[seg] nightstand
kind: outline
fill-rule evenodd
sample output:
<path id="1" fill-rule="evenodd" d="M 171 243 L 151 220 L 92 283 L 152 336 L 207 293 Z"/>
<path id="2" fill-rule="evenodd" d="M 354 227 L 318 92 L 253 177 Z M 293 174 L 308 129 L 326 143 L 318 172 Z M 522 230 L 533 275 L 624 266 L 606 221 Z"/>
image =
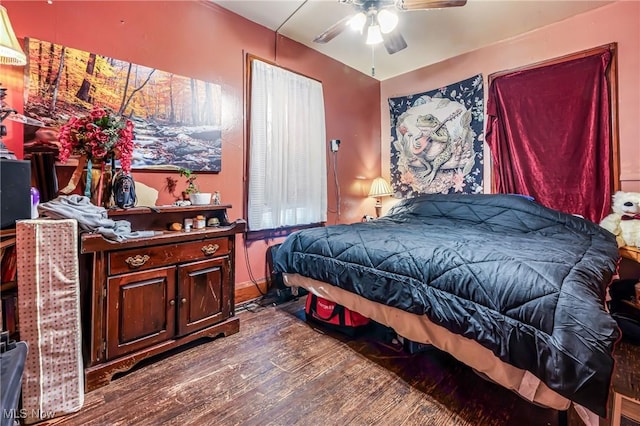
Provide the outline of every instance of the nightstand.
<path id="1" fill-rule="evenodd" d="M 619 248 L 619 252 L 622 257 L 625 258 L 632 260 L 636 262 L 640 263 L 640 248 L 632 246 L 624 246 Z"/>
<path id="2" fill-rule="evenodd" d="M 640 423 L 640 400 L 629 398 L 619 393 L 615 392 L 614 395 L 614 406 L 612 414 L 612 426 L 620 426 L 623 418 L 626 420 L 630 420 L 636 423 Z"/>
<path id="3" fill-rule="evenodd" d="M 640 248 L 633 246 L 624 246 L 619 248 L 619 253 L 621 257 L 618 267 L 618 273 L 621 278 L 636 278 L 640 277 Z"/>
<path id="4" fill-rule="evenodd" d="M 640 423 L 640 346 L 633 345 L 625 342 L 620 342 L 614 354 L 616 365 L 613 381 L 613 406 L 611 414 L 611 426 L 620 426 L 623 418 L 627 421 L 623 424 L 633 424 Z M 620 275 L 630 278 L 639 276 L 640 256 L 640 247 L 624 246 L 618 249 L 623 259 L 620 263 Z"/>
<path id="5" fill-rule="evenodd" d="M 625 342 L 620 342 L 614 353 L 615 362 L 615 368 L 612 382 L 613 398 L 613 408 L 611 412 L 611 426 L 620 426 L 623 417 L 627 421 L 623 424 L 630 424 L 629 421 L 640 423 L 640 367 L 640 346 L 633 345 Z"/>

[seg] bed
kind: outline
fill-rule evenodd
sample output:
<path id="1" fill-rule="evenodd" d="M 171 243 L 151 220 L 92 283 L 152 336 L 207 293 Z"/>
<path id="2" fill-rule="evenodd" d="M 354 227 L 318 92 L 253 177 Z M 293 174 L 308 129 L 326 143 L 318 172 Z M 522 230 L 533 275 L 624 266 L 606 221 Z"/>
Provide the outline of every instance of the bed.
<path id="1" fill-rule="evenodd" d="M 514 391 L 534 403 L 564 411 L 572 403 L 593 415 L 605 416 L 613 363 L 612 352 L 619 335 L 617 325 L 603 307 L 606 288 L 616 271 L 618 252 L 614 236 L 597 225 L 576 216 L 555 211 L 519 195 L 427 195 L 401 201 L 384 216 L 372 222 L 307 229 L 291 234 L 278 248 L 274 257 L 275 272 L 283 272 L 286 285 L 301 287 L 391 327 L 400 335 L 416 342 L 429 343 L 447 352 L 488 378 Z"/>

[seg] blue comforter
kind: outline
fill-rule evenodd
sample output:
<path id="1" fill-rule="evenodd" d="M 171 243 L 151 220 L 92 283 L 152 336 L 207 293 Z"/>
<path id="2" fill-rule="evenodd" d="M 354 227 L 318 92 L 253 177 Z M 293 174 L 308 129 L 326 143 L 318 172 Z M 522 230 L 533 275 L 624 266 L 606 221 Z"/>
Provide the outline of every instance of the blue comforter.
<path id="1" fill-rule="evenodd" d="M 617 325 L 604 309 L 603 298 L 606 287 L 615 271 L 618 252 L 614 236 L 597 225 L 577 217 L 546 208 L 522 197 L 513 195 L 430 195 L 401 201 L 385 216 L 373 222 L 308 229 L 291 234 L 275 253 L 275 271 L 298 274 L 335 285 L 371 300 L 421 315 L 453 332 L 475 340 L 490 350 L 503 361 L 529 371 L 558 393 L 604 417 L 613 365 L 612 350 L 618 336 Z"/>

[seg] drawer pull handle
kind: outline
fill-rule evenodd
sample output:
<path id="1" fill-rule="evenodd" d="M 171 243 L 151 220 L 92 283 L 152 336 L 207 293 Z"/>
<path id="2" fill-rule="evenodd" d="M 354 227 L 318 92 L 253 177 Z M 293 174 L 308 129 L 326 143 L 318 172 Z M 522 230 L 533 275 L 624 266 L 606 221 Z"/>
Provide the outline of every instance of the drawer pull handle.
<path id="1" fill-rule="evenodd" d="M 182 298 L 180 302 L 182 303 L 180 304 L 184 304 L 188 301 L 187 300 L 186 298 Z"/>
<path id="2" fill-rule="evenodd" d="M 169 301 L 169 305 L 172 306 L 176 305 L 175 304 L 175 299 L 174 301 L 173 299 Z"/>
<path id="3" fill-rule="evenodd" d="M 133 257 L 128 257 L 125 261 L 129 266 L 133 268 L 137 268 L 143 266 L 150 258 L 150 256 L 146 255 L 137 255 Z"/>
<path id="4" fill-rule="evenodd" d="M 219 245 L 215 244 L 208 244 L 210 245 L 203 246 L 201 249 L 202 252 L 206 255 L 212 255 L 219 249 Z"/>

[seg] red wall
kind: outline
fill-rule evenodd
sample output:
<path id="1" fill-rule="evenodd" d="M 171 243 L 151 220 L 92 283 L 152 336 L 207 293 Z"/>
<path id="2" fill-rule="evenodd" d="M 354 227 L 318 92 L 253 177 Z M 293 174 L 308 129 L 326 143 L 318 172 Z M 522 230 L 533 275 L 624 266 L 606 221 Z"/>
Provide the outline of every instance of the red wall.
<path id="1" fill-rule="evenodd" d="M 245 130 L 245 54 L 252 54 L 321 81 L 324 89 L 327 138 L 342 140 L 338 154 L 338 173 L 341 197 L 341 222 L 354 222 L 365 214 L 372 214 L 374 201 L 365 197 L 369 181 L 380 174 L 380 82 L 289 39 L 279 36 L 275 56 L 276 36 L 274 32 L 207 2 L 189 1 L 116 1 L 55 1 L 50 5 L 43 0 L 38 2 L 5 0 L 1 3 L 6 7 L 18 38 L 31 37 L 215 83 L 222 85 L 223 105 L 223 142 L 222 171 L 218 174 L 199 175 L 198 182 L 202 190 L 220 191 L 223 203 L 231 203 L 230 219 L 243 218 Z M 22 110 L 22 67 L 0 67 L 0 81 L 9 89 L 7 100 L 17 110 Z M 174 199 L 164 190 L 165 178 L 178 174 L 134 172 L 134 179 L 160 190 L 158 205 L 171 203 Z M 252 273 L 258 279 L 265 276 L 265 249 L 270 242 L 251 243 L 248 250 Z M 236 278 L 237 288 L 251 286 L 245 261 L 243 237 L 237 237 Z M 22 135 L 20 125 L 9 122 L 9 135 L 4 142 L 15 151 L 21 153 Z M 336 212 L 336 191 L 330 160 L 328 156 L 328 177 L 329 209 Z M 335 213 L 329 212 L 329 224 L 338 222 Z M 178 177 L 179 185 L 185 180 Z"/>

